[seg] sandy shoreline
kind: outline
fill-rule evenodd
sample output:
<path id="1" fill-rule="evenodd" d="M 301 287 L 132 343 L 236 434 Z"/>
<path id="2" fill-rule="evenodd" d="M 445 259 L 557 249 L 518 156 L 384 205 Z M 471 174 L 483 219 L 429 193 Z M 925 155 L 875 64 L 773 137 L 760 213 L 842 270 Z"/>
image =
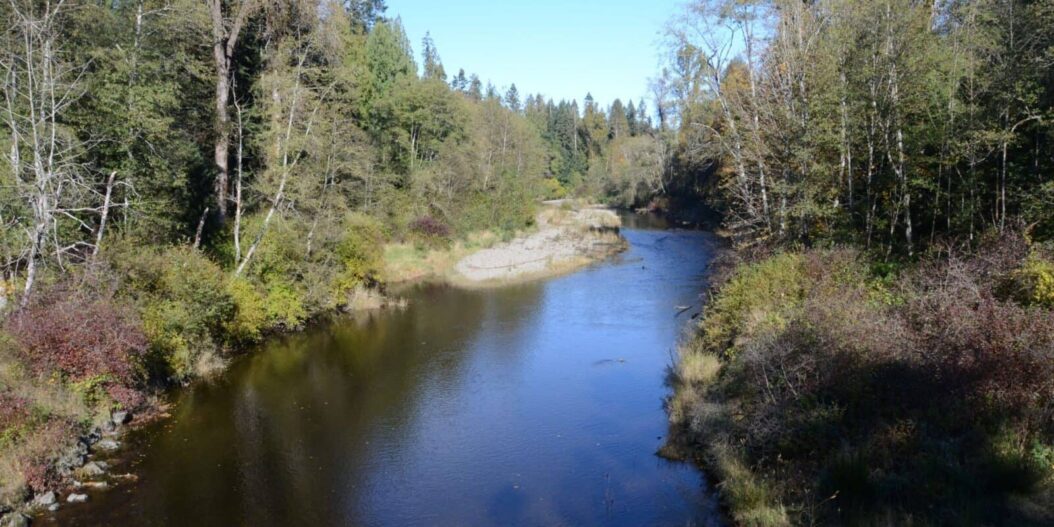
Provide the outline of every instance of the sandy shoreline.
<path id="1" fill-rule="evenodd" d="M 537 215 L 537 232 L 478 251 L 463 258 L 455 265 L 451 282 L 465 286 L 500 285 L 562 274 L 608 257 L 625 249 L 625 242 L 618 233 L 622 221 L 611 209 L 592 207 L 571 208 L 567 205 L 549 205 Z"/>

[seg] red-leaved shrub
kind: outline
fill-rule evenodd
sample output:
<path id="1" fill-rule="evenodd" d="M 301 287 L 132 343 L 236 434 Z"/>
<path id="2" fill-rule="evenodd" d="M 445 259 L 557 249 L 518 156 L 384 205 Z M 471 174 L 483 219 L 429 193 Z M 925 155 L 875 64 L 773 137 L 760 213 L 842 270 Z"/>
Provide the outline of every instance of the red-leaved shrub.
<path id="1" fill-rule="evenodd" d="M 148 342 L 133 311 L 107 298 L 94 299 L 81 294 L 58 289 L 39 296 L 26 307 L 12 315 L 5 324 L 5 329 L 14 339 L 25 363 L 34 374 L 44 376 L 59 374 L 69 382 L 92 380 L 102 386 L 113 400 L 127 407 L 134 407 L 142 403 L 142 395 L 136 388 L 139 383 L 136 366 L 137 360 L 146 351 Z"/>
<path id="2" fill-rule="evenodd" d="M 450 230 L 448 226 L 439 220 L 429 215 L 419 217 L 410 223 L 410 230 L 417 234 L 428 237 L 439 238 L 445 238 L 449 236 Z"/>
<path id="3" fill-rule="evenodd" d="M 12 426 L 20 424 L 29 417 L 29 401 L 9 391 L 0 391 L 0 433 Z"/>

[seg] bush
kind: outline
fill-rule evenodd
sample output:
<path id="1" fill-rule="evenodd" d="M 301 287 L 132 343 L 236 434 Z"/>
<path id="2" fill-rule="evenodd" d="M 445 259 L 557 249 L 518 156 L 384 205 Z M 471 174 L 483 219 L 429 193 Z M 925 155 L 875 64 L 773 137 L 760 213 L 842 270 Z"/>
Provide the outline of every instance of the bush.
<path id="1" fill-rule="evenodd" d="M 1016 298 L 1021 302 L 1027 305 L 1038 305 L 1049 309 L 1054 308 L 1054 262 L 1043 259 L 1037 256 L 1033 256 L 1026 260 L 1024 264 L 1012 274 L 1012 278 L 1015 288 Z"/>
<path id="2" fill-rule="evenodd" d="M 562 199 L 568 196 L 568 191 L 558 179 L 554 178 L 547 178 L 542 180 L 542 190 L 546 199 Z"/>
<path id="3" fill-rule="evenodd" d="M 411 232 L 418 238 L 424 240 L 429 246 L 435 246 L 445 244 L 450 235 L 450 230 L 448 226 L 434 217 L 428 215 L 419 217 L 410 223 L 409 228 Z"/>
<path id="4" fill-rule="evenodd" d="M 1022 523 L 1028 514 L 1011 506 L 1011 496 L 1047 492 L 1054 479 L 1054 422 L 1054 314 L 1034 299 L 1026 306 L 998 294 L 1000 277 L 1042 276 L 1045 270 L 1029 261 L 1022 244 L 1008 238 L 967 256 L 953 256 L 876 278 L 862 258 L 848 251 L 816 251 L 779 255 L 740 267 L 718 290 L 706 313 L 696 342 L 688 344 L 675 373 L 676 393 L 668 408 L 675 427 L 691 437 L 677 442 L 702 445 L 702 455 L 720 479 L 734 519 L 748 524 L 785 509 L 796 523 L 868 524 L 885 517 L 888 523 L 979 524 Z M 1054 503 L 1032 504 L 1050 515 Z"/>
<path id="5" fill-rule="evenodd" d="M 704 340 L 708 349 L 731 356 L 739 352 L 741 346 L 736 342 L 764 332 L 783 329 L 795 310 L 800 307 L 804 291 L 803 260 L 800 255 L 785 253 L 742 268 L 722 287 L 720 295 L 713 299 L 706 308 L 703 327 Z"/>
<path id="6" fill-rule="evenodd" d="M 142 314 L 144 329 L 150 343 L 150 368 L 155 375 L 181 380 L 191 377 L 195 370 L 205 368 L 215 361 L 227 339 L 228 322 L 235 317 L 237 307 L 228 287 L 228 278 L 220 267 L 199 251 L 190 247 L 176 246 L 164 248 L 136 249 L 131 248 L 111 252 L 112 266 L 126 279 L 120 291 L 135 301 Z"/>
<path id="7" fill-rule="evenodd" d="M 244 278 L 235 278 L 228 283 L 227 290 L 235 306 L 234 314 L 225 324 L 225 331 L 233 343 L 250 343 L 258 341 L 262 336 L 263 331 L 267 328 L 270 321 L 267 304 L 264 298 L 253 284 Z"/>
<path id="8" fill-rule="evenodd" d="M 336 253 L 343 267 L 334 280 L 333 291 L 339 305 L 346 303 L 346 297 L 359 286 L 372 287 L 379 285 L 383 262 L 384 231 L 380 223 L 371 217 L 360 214 L 350 214 L 346 220 L 343 238 L 337 247 Z"/>
<path id="9" fill-rule="evenodd" d="M 143 381 L 138 368 L 141 359 L 147 348 L 147 340 L 133 311 L 111 299 L 104 298 L 92 299 L 80 293 L 73 293 L 64 289 L 55 289 L 36 296 L 29 306 L 13 314 L 7 321 L 4 328 L 14 339 L 22 360 L 34 374 L 43 377 L 57 377 L 76 386 L 83 386 L 82 393 L 90 403 L 106 403 L 108 399 L 126 407 L 136 407 L 144 401 L 138 389 Z"/>

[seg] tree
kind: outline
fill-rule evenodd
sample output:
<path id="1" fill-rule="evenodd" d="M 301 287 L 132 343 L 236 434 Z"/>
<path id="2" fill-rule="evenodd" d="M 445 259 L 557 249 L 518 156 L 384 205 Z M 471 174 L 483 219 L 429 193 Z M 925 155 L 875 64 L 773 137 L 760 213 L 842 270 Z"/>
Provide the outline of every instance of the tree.
<path id="1" fill-rule="evenodd" d="M 65 63 L 63 57 L 68 53 L 61 38 L 61 28 L 68 14 L 63 3 L 41 5 L 28 0 L 8 3 L 2 13 L 10 23 L 5 31 L 0 66 L 3 70 L 4 118 L 9 135 L 8 167 L 13 195 L 7 195 L 0 224 L 25 236 L 17 256 L 8 255 L 7 266 L 24 268 L 25 280 L 20 304 L 25 307 L 36 284 L 39 270 L 45 261 L 52 261 L 61 268 L 72 258 L 83 258 L 83 249 L 94 245 L 84 239 L 83 233 L 97 230 L 88 223 L 93 215 L 106 215 L 109 203 L 99 207 L 97 187 L 90 173 L 80 163 L 84 145 L 63 122 L 69 109 L 84 93 L 78 79 L 84 66 Z M 8 268 L 7 275 L 16 271 Z"/>
<path id="2" fill-rule="evenodd" d="M 517 113 L 521 111 L 521 105 L 519 93 L 514 82 L 507 90 L 504 100 L 506 107 Z"/>
<path id="3" fill-rule="evenodd" d="M 630 135 L 630 127 L 625 108 L 620 99 L 615 99 L 609 110 L 609 115 L 608 119 L 610 128 L 610 134 L 613 139 L 617 140 Z"/>
<path id="4" fill-rule="evenodd" d="M 422 53 L 424 65 L 424 78 L 429 79 L 435 79 L 445 82 L 447 76 L 442 64 L 434 43 L 429 33 L 427 33 L 423 40 L 423 48 Z"/>
<path id="5" fill-rule="evenodd" d="M 453 79 L 451 83 L 452 88 L 456 91 L 464 93 L 468 91 L 469 87 L 469 81 L 467 77 L 463 68 L 459 69 L 458 73 Z"/>
<path id="6" fill-rule="evenodd" d="M 259 0 L 238 0 L 229 3 L 222 0 L 206 0 L 212 26 L 212 43 L 215 72 L 214 119 L 214 164 L 217 172 L 215 182 L 215 196 L 218 216 L 221 223 L 226 219 L 229 196 L 229 156 L 231 123 L 229 111 L 232 83 L 234 72 L 233 66 L 235 55 L 241 34 L 249 20 L 259 7 Z"/>

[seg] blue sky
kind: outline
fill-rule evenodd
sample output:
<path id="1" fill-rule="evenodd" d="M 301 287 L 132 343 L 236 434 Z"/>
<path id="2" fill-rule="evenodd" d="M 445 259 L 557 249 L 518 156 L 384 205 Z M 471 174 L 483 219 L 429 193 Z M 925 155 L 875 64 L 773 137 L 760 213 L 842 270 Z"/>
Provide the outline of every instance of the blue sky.
<path id="1" fill-rule="evenodd" d="M 647 80 L 659 71 L 661 32 L 667 21 L 681 10 L 686 0 L 540 0 L 520 1 L 490 0 L 388 0 L 388 17 L 400 16 L 420 64 L 421 39 L 430 31 L 449 76 L 463 67 L 468 74 L 477 73 L 485 84 L 489 80 L 500 89 L 515 82 L 521 94 L 542 93 L 549 97 L 582 100 L 589 91 L 599 103 L 606 105 L 618 97 L 625 102 L 647 96 Z"/>

